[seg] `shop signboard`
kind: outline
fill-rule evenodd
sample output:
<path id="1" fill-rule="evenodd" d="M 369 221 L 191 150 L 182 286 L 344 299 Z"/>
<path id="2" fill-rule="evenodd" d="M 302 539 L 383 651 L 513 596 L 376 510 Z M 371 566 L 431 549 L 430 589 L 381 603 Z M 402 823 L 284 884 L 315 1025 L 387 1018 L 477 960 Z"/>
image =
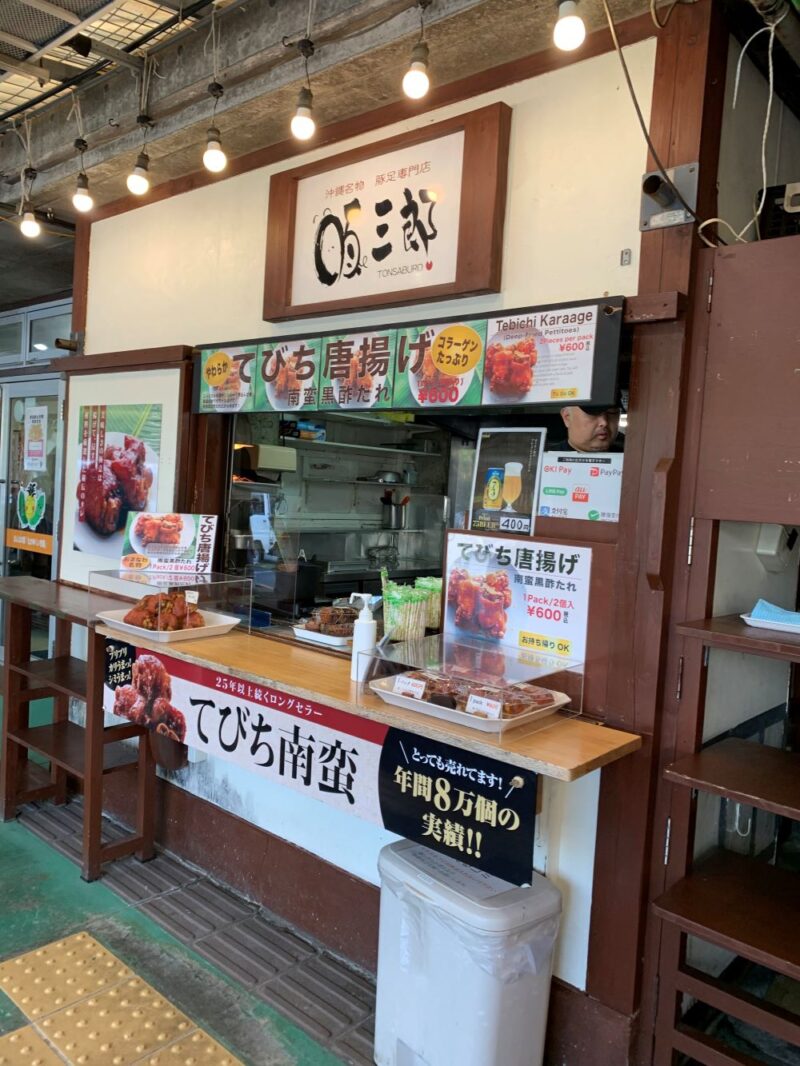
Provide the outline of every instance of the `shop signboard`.
<path id="1" fill-rule="evenodd" d="M 121 569 L 168 573 L 201 574 L 211 573 L 218 519 L 216 515 L 137 512 L 128 515 L 120 565 Z"/>
<path id="2" fill-rule="evenodd" d="M 255 410 L 281 412 L 319 410 L 319 372 L 322 341 L 319 337 L 310 339 L 297 337 L 293 338 L 276 339 L 261 346 L 259 350 L 257 382 L 255 398 Z"/>
<path id="3" fill-rule="evenodd" d="M 475 636 L 489 641 L 578 661 L 585 660 L 591 569 L 591 548 L 561 544 L 530 538 L 451 530 L 447 532 L 445 554 L 445 578 L 446 598 L 443 629 L 446 634 Z"/>
<path id="4" fill-rule="evenodd" d="M 270 180 L 264 307 L 264 318 L 269 321 L 330 313 L 351 307 L 380 307 L 481 292 L 499 291 L 511 109 L 500 102 L 386 139 L 276 173 Z"/>
<path id="5" fill-rule="evenodd" d="M 262 777 L 429 846 L 504 879 L 522 883 L 530 880 L 535 813 L 536 774 L 433 741 L 259 682 L 238 679 L 214 669 L 141 648 L 118 639 L 105 640 L 104 711 L 143 725 L 163 736 L 242 767 Z"/>
<path id="6" fill-rule="evenodd" d="M 472 496 L 469 526 L 472 530 L 498 532 L 502 531 L 528 535 L 533 534 L 538 499 L 546 430 L 540 429 L 480 430 L 473 469 Z"/>
<path id="7" fill-rule="evenodd" d="M 393 408 L 401 409 L 421 409 L 480 406 L 486 331 L 486 320 L 413 325 L 398 330 Z"/>
<path id="8" fill-rule="evenodd" d="M 243 345 L 215 346 L 201 349 L 201 368 L 198 407 L 199 413 L 233 413 L 252 410 L 254 405 L 255 377 L 257 345 Z"/>
<path id="9" fill-rule="evenodd" d="M 205 346 L 202 353 L 202 373 L 196 409 L 201 413 L 223 412 L 360 409 L 405 410 L 534 406 L 552 410 L 569 403 L 615 404 L 623 303 L 623 297 L 605 297 L 598 300 L 518 309 L 489 315 L 382 326 L 336 333 L 274 338 L 258 342 L 258 372 L 253 362 L 257 343 Z"/>
<path id="10" fill-rule="evenodd" d="M 619 522 L 619 514 L 624 455 L 620 453 L 570 453 L 546 452 L 544 456 L 539 503 L 539 515 L 546 517 L 558 517 L 608 522 Z"/>
<path id="11" fill-rule="evenodd" d="M 383 329 L 378 331 L 324 337 L 322 341 L 319 406 L 322 410 L 351 410 L 390 409 L 392 405 L 397 331 L 393 329 Z"/>
<path id="12" fill-rule="evenodd" d="M 313 305 L 337 296 L 355 298 L 454 283 L 456 273 L 465 131 L 459 130 L 444 136 L 409 145 L 302 178 L 297 183 L 291 289 L 293 304 Z"/>
<path id="13" fill-rule="evenodd" d="M 383 824 L 388 830 L 515 884 L 531 883 L 536 805 L 537 775 L 533 772 L 391 727 L 384 741 L 380 761 L 379 793 Z"/>

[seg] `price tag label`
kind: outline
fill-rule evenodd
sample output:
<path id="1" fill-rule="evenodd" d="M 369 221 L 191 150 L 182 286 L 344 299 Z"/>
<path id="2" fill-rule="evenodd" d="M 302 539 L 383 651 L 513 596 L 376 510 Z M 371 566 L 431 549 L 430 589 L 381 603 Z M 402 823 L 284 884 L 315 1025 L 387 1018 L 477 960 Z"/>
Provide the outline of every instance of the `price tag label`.
<path id="1" fill-rule="evenodd" d="M 425 691 L 425 684 L 424 680 L 416 678 L 412 678 L 402 675 L 398 675 L 394 681 L 393 691 L 397 694 L 410 696 L 416 699 L 422 699 Z"/>
<path id="2" fill-rule="evenodd" d="M 502 713 L 502 702 L 473 694 L 472 694 L 468 698 L 466 706 L 467 713 L 479 714 L 486 717 L 496 719 L 500 718 Z"/>
<path id="3" fill-rule="evenodd" d="M 524 534 L 530 534 L 531 521 L 530 517 L 514 514 L 501 514 L 499 517 L 499 530 Z"/>
<path id="4" fill-rule="evenodd" d="M 199 594 L 197 590 L 187 590 L 185 596 L 187 603 L 195 605 L 199 602 Z"/>
<path id="5" fill-rule="evenodd" d="M 446 327 L 439 332 L 432 345 L 430 354 L 435 367 L 444 374 L 452 376 L 461 376 L 476 368 L 480 361 L 483 351 L 483 345 L 480 335 L 472 328 L 462 324 L 455 324 Z"/>
<path id="6" fill-rule="evenodd" d="M 232 362 L 229 356 L 225 352 L 219 351 L 212 354 L 207 360 L 203 368 L 203 375 L 206 382 L 209 386 L 220 386 L 228 377 L 231 370 Z"/>

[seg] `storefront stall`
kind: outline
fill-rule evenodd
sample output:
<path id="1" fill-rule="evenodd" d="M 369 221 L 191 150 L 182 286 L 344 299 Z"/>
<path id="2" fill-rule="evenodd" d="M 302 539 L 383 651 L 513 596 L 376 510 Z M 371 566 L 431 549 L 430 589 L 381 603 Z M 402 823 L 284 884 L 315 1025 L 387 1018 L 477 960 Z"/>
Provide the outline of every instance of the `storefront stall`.
<path id="1" fill-rule="evenodd" d="M 110 770 L 104 783 L 102 718 L 157 759 L 139 755 L 138 832 L 125 846 L 145 858 L 155 838 L 368 968 L 376 964 L 378 851 L 400 835 L 519 885 L 541 871 L 563 892 L 564 910 L 555 957 L 556 1048 L 588 1064 L 624 1061 L 640 999 L 646 886 L 659 742 L 656 717 L 667 662 L 664 644 L 678 534 L 675 522 L 692 249 L 675 229 L 640 237 L 637 204 L 647 154 L 614 56 L 599 40 L 589 59 L 545 72 L 520 66 L 441 100 L 424 118 L 389 113 L 293 160 L 294 151 L 259 154 L 226 180 L 181 184 L 134 211 L 128 201 L 102 209 L 81 241 L 87 281 L 76 313 L 88 354 L 70 361 L 60 579 L 86 606 L 53 607 L 64 623 L 88 622 L 88 673 L 56 680 L 59 695 L 86 698 L 85 759 L 95 815 L 102 802 L 133 824 L 131 795 Z M 628 27 L 625 54 L 640 100 L 651 99 L 667 165 L 700 155 L 701 128 L 722 106 L 707 67 L 724 51 L 707 2 L 674 12 L 674 43 L 657 48 L 647 20 Z M 354 657 L 351 646 L 360 623 L 347 601 L 382 597 L 375 634 Z M 109 858 L 89 829 L 85 838 L 84 875 L 95 878 Z M 35 679 L 19 641 L 5 677 Z M 674 49 L 693 47 L 699 81 L 688 84 Z M 6 779 L 6 817 L 22 796 Z M 40 794 L 64 792 L 59 769 Z"/>

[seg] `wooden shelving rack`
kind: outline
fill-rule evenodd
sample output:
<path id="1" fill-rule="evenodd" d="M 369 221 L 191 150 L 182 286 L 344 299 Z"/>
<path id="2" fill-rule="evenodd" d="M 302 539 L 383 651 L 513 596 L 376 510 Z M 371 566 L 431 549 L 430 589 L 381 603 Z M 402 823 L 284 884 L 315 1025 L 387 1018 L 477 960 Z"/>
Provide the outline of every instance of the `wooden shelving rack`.
<path id="1" fill-rule="evenodd" d="M 80 781 L 84 795 L 84 813 L 82 877 L 89 882 L 99 877 L 103 863 L 133 853 L 143 861 L 153 857 L 155 766 L 145 728 L 129 723 L 105 727 L 103 709 L 104 639 L 97 634 L 89 614 L 88 592 L 39 579 L 22 577 L 0 579 L 0 597 L 6 602 L 2 760 L 0 764 L 0 814 L 5 822 L 14 818 L 21 804 L 48 798 L 57 804 L 66 802 L 68 776 Z M 102 841 L 103 780 L 108 774 L 137 770 L 137 825 L 134 835 L 105 846 Z M 31 660 L 32 613 L 36 611 L 56 618 L 55 656 L 47 660 Z M 32 728 L 29 711 L 31 701 L 52 697 L 55 703 L 52 723 Z M 73 624 L 88 628 L 88 662 L 70 656 Z M 84 728 L 68 720 L 70 697 L 86 703 L 86 723 Z M 118 742 L 138 737 L 138 751 L 118 747 Z M 29 757 L 34 752 L 48 761 L 47 769 Z M 108 608 L 118 607 L 118 602 L 109 599 Z"/>
<path id="2" fill-rule="evenodd" d="M 652 904 L 655 914 L 681 932 L 681 945 L 677 969 L 662 975 L 654 1066 L 672 1064 L 674 1052 L 682 1053 L 705 1066 L 750 1066 L 754 1060 L 679 1019 L 680 996 L 685 993 L 718 1010 L 792 1044 L 800 1046 L 800 1018 L 690 966 L 686 961 L 686 936 L 693 935 L 796 980 L 800 980 L 800 926 L 797 921 L 800 880 L 795 873 L 727 851 L 717 851 L 694 864 L 690 871 Z M 701 751 L 682 758 L 665 768 L 665 778 L 675 785 L 706 792 L 800 821 L 800 755 L 732 737 Z M 679 624 L 676 630 L 684 636 L 702 640 L 704 646 L 731 649 L 800 663 L 800 637 L 749 627 L 736 615 Z"/>

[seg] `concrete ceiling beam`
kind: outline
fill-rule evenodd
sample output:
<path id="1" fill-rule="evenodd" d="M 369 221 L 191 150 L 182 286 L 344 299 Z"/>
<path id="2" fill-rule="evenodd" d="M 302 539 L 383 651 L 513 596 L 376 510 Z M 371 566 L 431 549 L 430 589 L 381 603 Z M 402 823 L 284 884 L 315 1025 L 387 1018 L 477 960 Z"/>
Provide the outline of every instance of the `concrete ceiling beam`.
<path id="1" fill-rule="evenodd" d="M 283 38 L 296 42 L 306 31 L 306 4 L 269 6 L 265 1 L 234 8 L 219 19 L 221 46 L 220 78 L 226 89 L 217 111 L 218 121 L 227 112 L 298 82 L 304 78 L 304 67 L 295 50 L 284 46 Z M 419 24 L 416 0 L 318 0 L 312 36 L 318 49 L 310 63 L 312 87 L 315 75 L 349 63 L 362 55 L 417 34 Z M 211 60 L 206 48 L 209 23 L 206 19 L 171 39 L 163 48 L 154 50 L 158 76 L 152 79 L 148 112 L 156 122 L 147 139 L 150 155 L 157 159 L 159 140 L 170 138 L 183 129 L 209 121 L 212 104 L 205 90 L 211 78 Z M 132 82 L 130 72 L 121 71 L 81 90 L 81 106 L 89 149 L 85 157 L 86 168 L 103 167 L 123 153 L 138 153 L 143 137 L 135 122 L 138 106 L 138 80 Z M 39 172 L 37 187 L 39 195 L 78 172 L 72 144 L 72 132 L 66 118 L 72 101 L 60 101 L 32 120 L 33 158 Z M 17 195 L 18 174 L 23 163 L 16 139 L 5 138 L 0 159 L 2 197 L 13 200 Z M 486 0 L 439 0 L 428 10 L 427 23 L 432 25 L 481 5 Z"/>

